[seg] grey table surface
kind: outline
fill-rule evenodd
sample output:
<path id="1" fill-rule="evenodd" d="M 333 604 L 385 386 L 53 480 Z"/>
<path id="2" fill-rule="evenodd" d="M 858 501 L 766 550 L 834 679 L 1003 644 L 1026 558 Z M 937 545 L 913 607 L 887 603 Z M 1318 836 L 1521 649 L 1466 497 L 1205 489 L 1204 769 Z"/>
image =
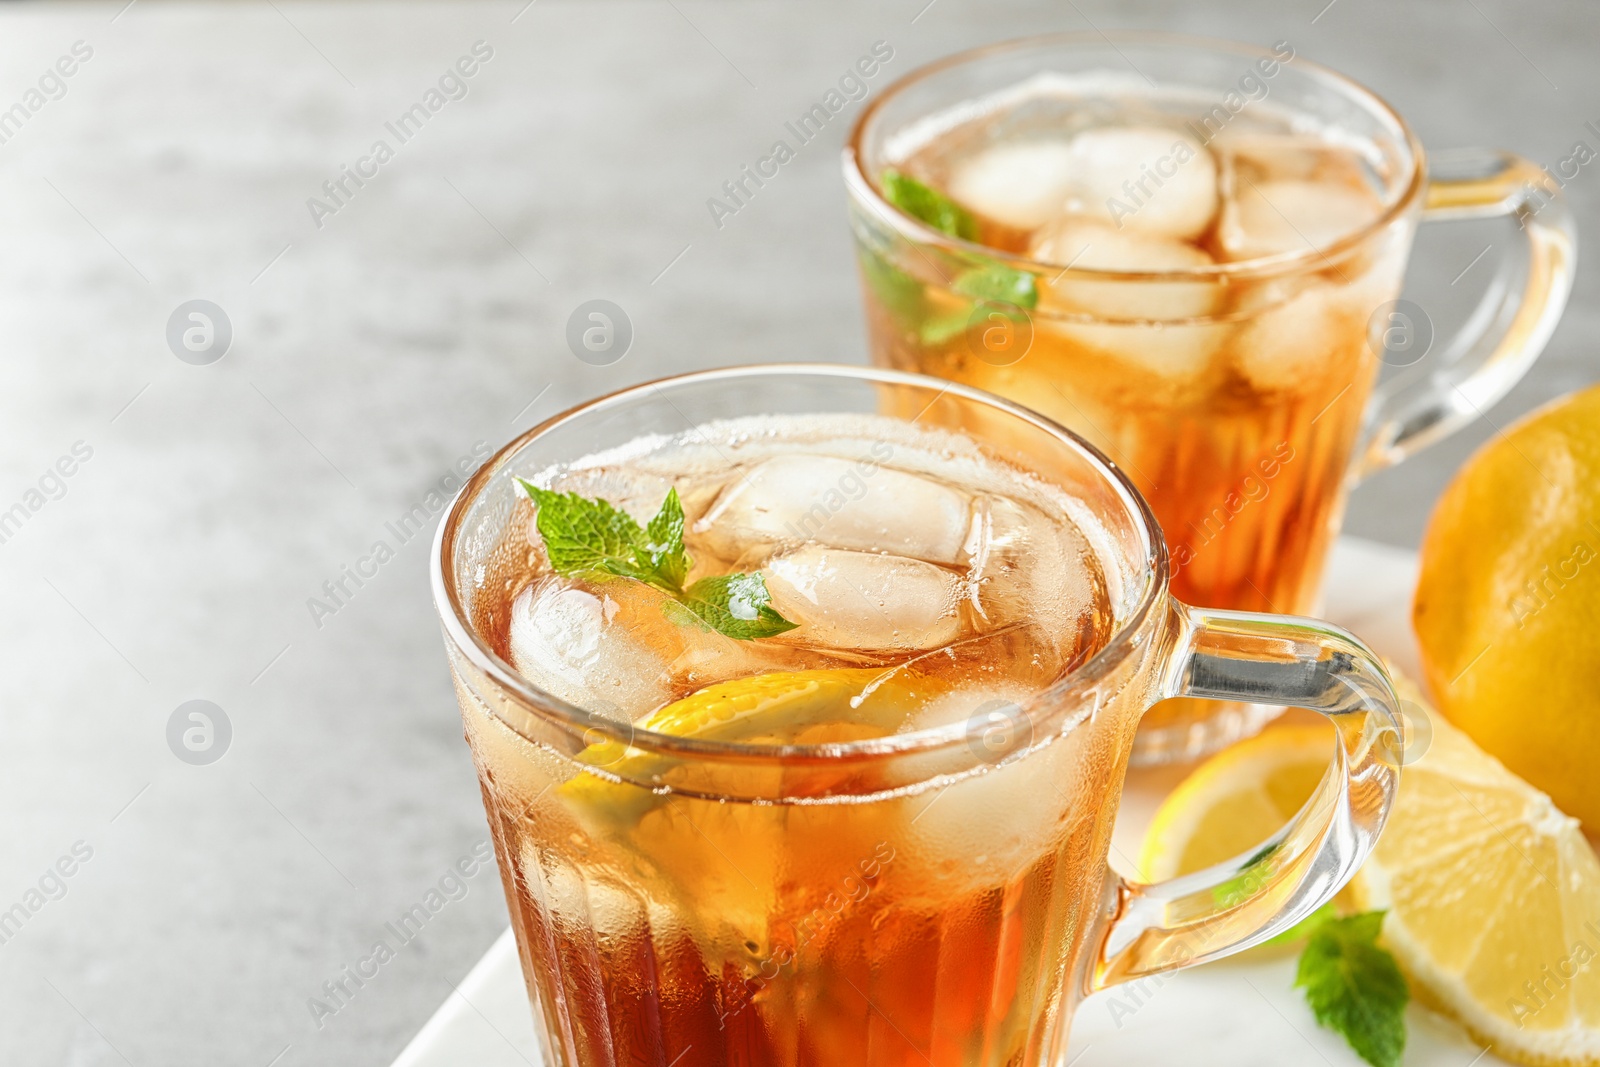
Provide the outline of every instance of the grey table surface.
<path id="1" fill-rule="evenodd" d="M 0 148 L 0 512 L 22 502 L 28 517 L 0 543 L 0 913 L 0 1064 L 386 1065 L 506 923 L 493 871 L 455 882 L 445 877 L 487 834 L 428 599 L 425 534 L 401 542 L 386 525 L 429 497 L 458 460 L 572 403 L 629 382 L 697 367 L 765 360 L 864 360 L 861 320 L 836 163 L 844 116 L 719 230 L 704 202 L 880 39 L 895 51 L 872 91 L 923 61 L 970 44 L 1046 30 L 1155 26 L 1293 46 L 1372 85 L 1410 117 L 1430 146 L 1500 145 L 1555 164 L 1600 116 L 1594 7 L 1499 0 L 1218 2 L 784 3 L 687 0 L 168 4 L 115 2 L 0 6 L 0 109 L 26 104 Z M 1411 546 L 1449 472 L 1494 429 L 1486 423 L 1357 489 L 1349 530 Z M 319 221 L 306 206 L 479 41 L 493 54 L 363 188 Z M 1584 268 L 1565 319 L 1537 370 L 1489 416 L 1494 424 L 1594 378 L 1594 271 Z M 595 296 L 625 307 L 637 335 L 625 359 L 603 369 L 578 361 L 563 342 L 568 314 Z M 207 366 L 180 362 L 166 342 L 169 317 L 195 297 L 222 307 L 233 330 L 226 356 Z M 1510 244 L 1506 230 L 1427 234 L 1412 265 L 1417 291 L 1456 295 L 1448 283 L 1484 244 Z M 420 933 L 362 987 L 335 999 L 323 990 L 431 890 L 443 900 Z M 232 728 L 223 757 L 207 766 L 182 762 L 168 745 L 168 720 L 192 699 L 214 701 Z M 381 539 L 394 555 L 331 614 L 307 605 Z M 1568 191 L 1592 236 L 1600 179 L 1583 171 Z M 78 49 L 70 79 L 44 76 Z"/>

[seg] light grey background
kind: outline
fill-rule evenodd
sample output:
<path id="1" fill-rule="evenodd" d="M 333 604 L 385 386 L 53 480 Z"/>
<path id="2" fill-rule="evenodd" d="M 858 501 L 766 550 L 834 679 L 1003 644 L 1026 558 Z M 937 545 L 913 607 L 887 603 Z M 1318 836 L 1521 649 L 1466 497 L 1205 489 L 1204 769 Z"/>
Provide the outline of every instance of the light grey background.
<path id="1" fill-rule="evenodd" d="M 494 444 L 567 405 L 643 377 L 742 361 L 865 358 L 835 150 L 854 107 L 718 231 L 704 203 L 880 38 L 896 50 L 873 91 L 929 58 L 976 43 L 1047 30 L 1158 26 L 1268 43 L 1278 39 L 1371 85 L 1409 116 L 1430 146 L 1503 145 L 1553 165 L 1600 115 L 1593 7 L 1505 0 L 1177 2 L 776 2 L 499 0 L 465 4 L 157 3 L 0 6 L 0 110 L 81 39 L 94 55 L 0 150 L 0 512 L 17 502 L 80 440 L 94 454 L 0 549 L 0 912 L 81 840 L 94 854 L 0 949 L 0 1064 L 385 1065 L 506 922 L 494 873 L 482 873 L 336 1015 L 317 1024 L 306 1004 L 486 835 L 425 585 L 426 534 L 403 545 L 385 528 L 481 441 Z M 305 203 L 479 39 L 495 49 L 463 99 L 449 104 L 338 213 L 316 228 Z M 1492 430 L 1485 424 L 1359 489 L 1350 510 L 1351 531 L 1411 546 L 1449 472 Z M 1584 268 L 1566 318 L 1537 371 L 1490 415 L 1495 424 L 1592 379 L 1594 273 Z M 563 344 L 568 312 L 597 296 L 627 308 L 637 334 L 628 357 L 608 368 L 580 363 Z M 221 305 L 233 324 L 231 351 L 209 367 L 179 362 L 165 342 L 169 314 L 196 297 Z M 166 746 L 168 716 L 189 699 L 216 701 L 233 725 L 230 751 L 206 767 L 182 762 Z M 1447 285 L 1483 245 L 1511 246 L 1506 229 L 1425 236 L 1412 270 L 1437 290 L 1459 293 L 1487 274 Z M 314 622 L 306 601 L 384 538 L 397 552 L 337 613 Z M 1591 166 L 1569 188 L 1590 237 L 1600 176 Z"/>

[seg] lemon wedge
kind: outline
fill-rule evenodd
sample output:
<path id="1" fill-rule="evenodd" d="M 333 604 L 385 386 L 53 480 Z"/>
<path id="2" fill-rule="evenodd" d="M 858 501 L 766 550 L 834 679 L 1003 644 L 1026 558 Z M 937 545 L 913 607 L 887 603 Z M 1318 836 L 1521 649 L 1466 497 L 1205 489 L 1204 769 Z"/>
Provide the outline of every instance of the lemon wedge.
<path id="1" fill-rule="evenodd" d="M 792 743 L 813 727 L 837 726 L 859 737 L 892 734 L 919 707 L 946 687 L 901 669 L 841 668 L 769 673 L 710 685 L 652 712 L 632 724 L 638 730 L 709 741 Z M 602 816 L 607 823 L 631 822 L 657 804 L 660 794 L 637 783 L 654 783 L 664 789 L 660 776 L 671 766 L 671 759 L 619 741 L 607 740 L 587 746 L 576 758 L 588 768 L 558 788 L 563 797 L 589 817 Z"/>
<path id="2" fill-rule="evenodd" d="M 1420 710 L 1428 729 L 1414 733 L 1394 810 L 1371 858 L 1355 876 L 1348 892 L 1358 910 L 1385 910 L 1383 939 L 1408 975 L 1419 1000 L 1457 1018 L 1473 1036 L 1502 1058 L 1538 1067 L 1595 1067 L 1600 1064 L 1600 862 L 1576 820 L 1557 809 L 1548 796 L 1514 775 L 1431 709 L 1414 685 L 1397 679 L 1400 696 Z M 1328 764 L 1333 736 L 1324 726 L 1274 727 L 1206 761 L 1165 800 L 1151 825 L 1141 855 L 1141 874 L 1151 880 L 1172 877 L 1248 852 L 1283 825 L 1310 795 Z"/>
<path id="3" fill-rule="evenodd" d="M 1559 811 L 1548 796 L 1520 779 L 1435 712 L 1431 714 L 1432 742 L 1418 760 L 1402 769 L 1398 804 L 1373 854 L 1352 883 L 1352 895 L 1360 908 L 1387 910 L 1383 937 L 1427 1002 L 1455 1017 L 1500 1057 L 1531 1065 L 1600 1065 L 1600 861 L 1574 818 Z M 1402 685 L 1400 695 L 1421 704 L 1421 693 Z"/>

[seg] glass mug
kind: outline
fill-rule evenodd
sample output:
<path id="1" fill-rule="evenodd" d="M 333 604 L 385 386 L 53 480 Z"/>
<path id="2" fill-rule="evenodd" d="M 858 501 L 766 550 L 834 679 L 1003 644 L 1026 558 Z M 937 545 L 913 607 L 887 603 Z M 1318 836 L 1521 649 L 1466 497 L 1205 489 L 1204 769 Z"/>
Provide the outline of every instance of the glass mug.
<path id="1" fill-rule="evenodd" d="M 967 387 L 910 374 L 799 364 L 702 372 L 626 389 L 550 419 L 505 446 L 465 485 L 438 531 L 430 575 L 547 1065 L 891 1064 L 1046 1065 L 1060 1062 L 1075 1006 L 1089 992 L 1233 953 L 1284 931 L 1331 898 L 1367 856 L 1389 812 L 1399 775 L 1397 700 L 1377 656 L 1347 632 L 1311 619 L 1192 608 L 1173 599 L 1161 530 L 1130 482 L 1084 441 L 1030 410 Z M 761 745 L 657 734 L 618 719 L 538 689 L 495 654 L 474 623 L 484 603 L 506 595 L 494 562 L 524 552 L 526 512 L 515 480 L 653 434 L 671 436 L 721 417 L 874 412 L 967 434 L 982 452 L 1068 491 L 1104 525 L 1114 627 L 1100 651 L 997 724 L 985 719 L 830 745 Z M 1139 717 L 1159 699 L 1178 695 L 1317 708 L 1336 724 L 1330 769 L 1313 798 L 1283 830 L 1250 855 L 1170 882 L 1139 884 L 1111 872 L 1105 860 Z M 596 767 L 594 753 L 623 749 L 643 758 Z"/>
<path id="2" fill-rule="evenodd" d="M 980 48 L 935 62 L 893 83 L 860 115 L 843 157 L 873 362 L 968 383 L 1029 405 L 1086 437 L 1126 471 L 1150 503 L 1172 547 L 1173 589 L 1188 602 L 1212 608 L 1312 612 L 1349 486 L 1465 425 L 1509 390 L 1543 348 L 1565 304 L 1572 278 L 1576 233 L 1560 193 L 1532 163 L 1506 153 L 1471 151 L 1425 161 L 1421 146 L 1404 121 L 1372 93 L 1336 73 L 1276 51 L 1164 34 L 1050 35 Z M 1134 183 L 1105 187 L 1103 226 L 1018 234 L 1033 208 L 1017 193 L 1016 218 L 962 240 L 893 207 L 884 194 L 885 172 L 925 160 L 981 192 L 980 179 L 959 177 L 964 146 L 1069 135 L 1079 128 L 1155 125 L 1171 133 L 1150 143 L 1175 155 L 1153 159 Z M 1501 257 L 1497 279 L 1459 337 L 1433 345 L 1426 313 L 1396 297 L 1418 221 L 1512 217 L 1522 226 L 1528 257 Z M 1120 239 L 1196 150 L 1215 162 L 1218 224 L 1191 237 L 1221 260 L 1184 246 L 1118 252 Z M 1148 715 L 1134 754 L 1135 764 L 1195 758 L 1259 728 L 1277 710 L 1258 705 L 1172 701 Z M 1316 248 L 1269 178 L 1330 174 L 1370 184 L 1374 212 L 1365 226 Z M 1290 181 L 1311 221 L 1361 190 Z M 1012 110 L 984 112 L 977 102 L 1010 91 Z M 1410 366 L 1374 389 L 1380 362 Z M 1004 207 L 1005 176 L 985 179 Z M 1085 194 L 1076 209 L 1094 214 L 1100 202 Z"/>

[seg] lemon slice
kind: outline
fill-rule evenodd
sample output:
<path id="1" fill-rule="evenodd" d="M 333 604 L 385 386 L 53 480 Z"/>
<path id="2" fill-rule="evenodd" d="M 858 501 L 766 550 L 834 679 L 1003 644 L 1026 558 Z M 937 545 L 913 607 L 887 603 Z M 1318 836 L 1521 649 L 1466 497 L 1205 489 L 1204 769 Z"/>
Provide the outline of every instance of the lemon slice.
<path id="1" fill-rule="evenodd" d="M 1277 726 L 1229 748 L 1202 764 L 1160 806 L 1145 836 L 1139 863 L 1141 876 L 1150 882 L 1183 875 L 1252 851 L 1282 827 L 1310 797 L 1332 759 L 1333 733 L 1326 725 Z"/>
<path id="2" fill-rule="evenodd" d="M 946 687 L 903 670 L 860 668 L 774 672 L 711 685 L 642 717 L 634 725 L 636 729 L 702 740 L 744 742 L 760 739 L 789 744 L 811 727 L 834 725 L 852 728 L 858 736 L 892 734 L 913 712 Z M 610 740 L 589 745 L 576 758 L 598 773 L 582 772 L 560 787 L 559 792 L 588 816 L 603 815 L 608 822 L 633 821 L 658 803 L 658 794 L 624 782 L 655 782 L 672 762 L 668 758 L 619 742 Z"/>
<path id="3" fill-rule="evenodd" d="M 1402 771 L 1397 804 L 1370 860 L 1350 883 L 1350 898 L 1359 910 L 1385 910 L 1384 941 L 1410 977 L 1418 999 L 1452 1015 L 1500 1057 L 1538 1067 L 1600 1066 L 1600 862 L 1574 819 L 1557 810 L 1547 796 L 1516 777 L 1426 705 L 1414 685 L 1397 680 L 1401 698 L 1425 709 L 1432 740 Z M 1282 826 L 1311 794 L 1328 763 L 1333 738 L 1326 726 L 1275 727 L 1206 761 L 1165 800 L 1147 833 L 1140 861 L 1143 877 L 1153 880 L 1177 876 L 1249 851 Z"/>
<path id="4" fill-rule="evenodd" d="M 1428 1002 L 1453 1015 L 1500 1057 L 1531 1065 L 1600 1065 L 1600 861 L 1573 818 L 1556 809 L 1549 797 L 1512 774 L 1431 709 L 1432 742 L 1418 761 L 1403 768 L 1397 806 L 1372 856 L 1352 884 L 1354 898 L 1363 909 L 1387 909 L 1383 937 Z M 1414 687 L 1400 683 L 1401 697 L 1423 703 Z"/>

